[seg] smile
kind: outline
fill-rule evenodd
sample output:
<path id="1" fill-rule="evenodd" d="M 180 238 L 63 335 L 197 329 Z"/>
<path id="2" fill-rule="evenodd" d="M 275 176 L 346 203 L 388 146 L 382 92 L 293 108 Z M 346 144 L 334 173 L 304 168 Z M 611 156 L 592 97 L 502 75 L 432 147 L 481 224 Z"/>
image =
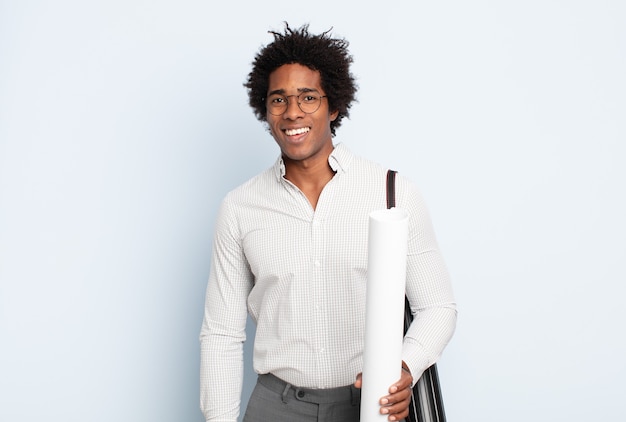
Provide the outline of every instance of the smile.
<path id="1" fill-rule="evenodd" d="M 301 127 L 303 128 L 291 129 L 286 129 L 284 132 L 287 134 L 285 135 L 291 136 L 300 135 L 306 133 L 310 131 L 310 128 L 308 127 Z"/>

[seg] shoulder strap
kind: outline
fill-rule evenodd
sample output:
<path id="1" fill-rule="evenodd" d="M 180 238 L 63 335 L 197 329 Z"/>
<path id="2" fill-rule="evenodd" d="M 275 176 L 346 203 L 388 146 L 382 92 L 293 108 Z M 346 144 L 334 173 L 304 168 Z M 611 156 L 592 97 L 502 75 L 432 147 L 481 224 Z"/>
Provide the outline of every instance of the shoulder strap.
<path id="1" fill-rule="evenodd" d="M 386 191 L 387 197 L 387 208 L 389 209 L 395 207 L 395 176 L 397 172 L 393 170 L 388 170 L 387 175 Z"/>

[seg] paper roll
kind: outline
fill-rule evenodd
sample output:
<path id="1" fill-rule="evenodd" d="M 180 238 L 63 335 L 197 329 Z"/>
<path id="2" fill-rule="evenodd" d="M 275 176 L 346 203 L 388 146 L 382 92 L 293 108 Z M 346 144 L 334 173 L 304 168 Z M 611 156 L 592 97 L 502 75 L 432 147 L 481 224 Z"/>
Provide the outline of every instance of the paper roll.
<path id="1" fill-rule="evenodd" d="M 376 422 L 387 421 L 388 415 L 380 414 L 380 398 L 389 394 L 389 387 L 400 379 L 401 371 L 405 287 L 406 283 L 406 266 L 408 235 L 408 215 L 405 210 L 393 208 L 371 212 L 369 217 L 368 252 L 364 357 L 361 399 L 361 422 Z"/>

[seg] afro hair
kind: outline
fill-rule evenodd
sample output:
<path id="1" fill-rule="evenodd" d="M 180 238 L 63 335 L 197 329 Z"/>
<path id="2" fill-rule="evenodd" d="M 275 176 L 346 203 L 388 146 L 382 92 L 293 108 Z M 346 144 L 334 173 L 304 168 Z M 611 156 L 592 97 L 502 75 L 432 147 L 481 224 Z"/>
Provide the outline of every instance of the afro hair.
<path id="1" fill-rule="evenodd" d="M 260 49 L 252 64 L 252 69 L 244 86 L 248 89 L 249 104 L 252 108 L 256 117 L 261 121 L 266 122 L 266 97 L 269 85 L 269 77 L 271 73 L 282 65 L 297 63 L 319 72 L 321 80 L 321 85 L 328 99 L 330 111 L 338 111 L 338 116 L 331 124 L 331 133 L 335 136 L 335 131 L 340 125 L 343 118 L 349 116 L 349 110 L 355 98 L 357 87 L 355 80 L 349 69 L 353 59 L 348 50 L 348 42 L 344 39 L 330 37 L 330 30 L 317 35 L 309 33 L 309 25 L 304 25 L 297 29 L 292 29 L 286 22 L 284 33 L 269 31 L 274 37 L 274 41 Z"/>

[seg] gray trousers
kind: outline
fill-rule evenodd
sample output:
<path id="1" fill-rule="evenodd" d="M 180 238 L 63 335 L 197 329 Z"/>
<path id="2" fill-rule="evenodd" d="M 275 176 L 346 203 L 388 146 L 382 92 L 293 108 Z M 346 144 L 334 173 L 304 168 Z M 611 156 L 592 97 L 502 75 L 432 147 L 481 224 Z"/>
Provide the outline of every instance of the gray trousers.
<path id="1" fill-rule="evenodd" d="M 352 385 L 343 387 L 328 389 L 311 389 L 295 387 L 270 374 L 265 374 L 258 377 L 256 385 L 249 400 L 243 422 L 358 422 L 360 418 L 360 407 L 361 391 Z"/>

